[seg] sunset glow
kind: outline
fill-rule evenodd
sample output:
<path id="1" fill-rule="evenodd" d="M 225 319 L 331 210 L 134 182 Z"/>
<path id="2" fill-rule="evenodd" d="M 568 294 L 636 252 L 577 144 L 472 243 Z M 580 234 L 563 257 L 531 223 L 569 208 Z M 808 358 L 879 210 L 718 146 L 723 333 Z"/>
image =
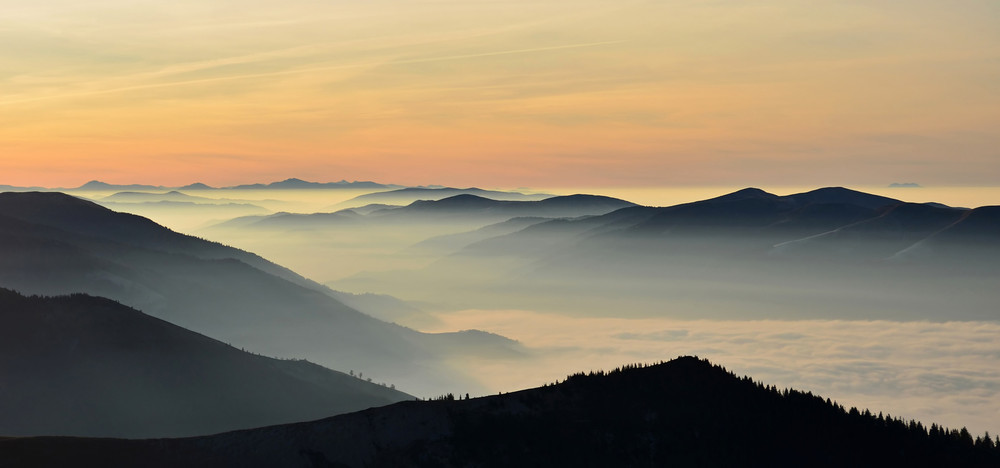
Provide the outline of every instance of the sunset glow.
<path id="1" fill-rule="evenodd" d="M 365 2 L 265 1 L 160 2 L 112 0 L 93 2 L 0 0 L 0 32 L 7 47 L 0 56 L 0 165 L 5 185 L 75 186 L 96 177 L 109 182 L 178 185 L 201 181 L 215 186 L 302 176 L 314 180 L 368 179 L 394 183 L 511 186 L 595 186 L 770 183 L 882 185 L 903 180 L 938 185 L 992 185 L 1000 175 L 1000 5 L 990 1 L 765 2 L 597 1 L 490 2 L 380 1 Z"/>

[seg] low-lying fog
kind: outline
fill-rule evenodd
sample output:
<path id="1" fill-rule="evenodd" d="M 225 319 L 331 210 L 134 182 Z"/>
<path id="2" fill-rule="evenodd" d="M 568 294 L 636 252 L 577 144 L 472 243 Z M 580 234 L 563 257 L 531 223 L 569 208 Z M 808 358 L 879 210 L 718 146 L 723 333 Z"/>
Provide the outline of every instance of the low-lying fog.
<path id="1" fill-rule="evenodd" d="M 569 373 L 695 354 L 769 384 L 793 387 L 836 399 L 839 403 L 980 432 L 1000 433 L 1000 321 L 995 271 L 963 270 L 966 260 L 921 267 L 873 262 L 843 265 L 833 257 L 841 253 L 883 259 L 930 233 L 888 232 L 875 242 L 851 244 L 849 235 L 818 244 L 815 258 L 786 267 L 737 256 L 731 264 L 727 253 L 691 234 L 676 250 L 621 251 L 615 242 L 592 245 L 566 236 L 587 230 L 542 230 L 531 236 L 506 236 L 542 220 L 526 218 L 508 224 L 488 217 L 473 220 L 454 213 L 425 220 L 384 216 L 386 207 L 370 207 L 335 216 L 263 218 L 276 212 L 330 213 L 351 205 L 349 199 L 369 191 L 341 190 L 205 191 L 185 193 L 215 201 L 196 200 L 187 205 L 103 202 L 112 209 L 143 215 L 174 229 L 257 253 L 310 278 L 345 292 L 390 294 L 423 309 L 418 315 L 378 317 L 425 331 L 484 330 L 518 340 L 530 350 L 525 358 L 468 358 L 450 363 L 492 391 L 511 391 L 563 379 Z M 1000 188 L 863 188 L 867 192 L 911 202 L 936 202 L 965 208 L 993 204 L 1000 199 Z M 736 188 L 544 190 L 556 194 L 586 192 L 614 196 L 644 205 L 667 206 L 720 196 Z M 781 195 L 814 189 L 764 188 Z M 78 194 L 99 201 L 110 194 Z M 733 244 L 747 240 L 734 234 Z"/>
<path id="2" fill-rule="evenodd" d="M 732 371 L 781 388 L 791 387 L 816 393 L 850 406 L 864 407 L 927 423 L 934 422 L 956 428 L 966 426 L 975 434 L 1000 432 L 1000 324 L 993 322 L 929 322 L 810 320 L 678 320 L 667 318 L 628 319 L 608 317 L 578 317 L 513 310 L 466 310 L 437 316 L 443 321 L 440 330 L 475 328 L 489 330 L 518 340 L 533 351 L 531 357 L 521 361 L 467 360 L 455 363 L 494 390 L 505 391 L 542 385 L 578 371 L 609 369 L 631 362 L 655 362 L 682 355 L 697 355 L 722 365 Z"/>

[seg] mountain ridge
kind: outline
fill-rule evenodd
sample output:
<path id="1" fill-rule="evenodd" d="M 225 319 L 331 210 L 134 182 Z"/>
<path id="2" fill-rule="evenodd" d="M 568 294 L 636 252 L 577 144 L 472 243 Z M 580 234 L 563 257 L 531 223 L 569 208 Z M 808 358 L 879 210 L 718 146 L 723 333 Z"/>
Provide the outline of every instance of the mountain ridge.
<path id="1" fill-rule="evenodd" d="M 579 373 L 553 385 L 475 399 L 456 399 L 450 395 L 435 401 L 406 402 L 316 421 L 233 432 L 199 438 L 135 441 L 53 438 L 0 439 L 0 453 L 7 453 L 9 467 L 55 464 L 72 460 L 111 466 L 299 466 L 669 466 L 856 466 L 993 466 L 1000 461 L 1000 449 L 992 439 L 974 438 L 965 430 L 952 430 L 850 409 L 813 394 L 763 385 L 694 357 L 684 357 L 651 366 L 630 365 L 608 372 Z"/>

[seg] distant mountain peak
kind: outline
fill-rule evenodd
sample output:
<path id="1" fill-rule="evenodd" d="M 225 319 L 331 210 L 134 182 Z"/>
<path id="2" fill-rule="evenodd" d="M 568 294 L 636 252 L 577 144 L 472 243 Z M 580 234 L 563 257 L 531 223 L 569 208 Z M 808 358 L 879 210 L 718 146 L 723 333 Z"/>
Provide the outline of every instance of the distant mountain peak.
<path id="1" fill-rule="evenodd" d="M 768 198 L 770 199 L 779 198 L 778 196 L 770 193 L 758 188 L 753 187 L 749 187 L 708 200 L 711 201 L 731 201 L 748 199 L 753 198 Z"/>
<path id="2" fill-rule="evenodd" d="M 811 194 L 857 194 L 872 195 L 866 193 L 840 186 L 831 186 L 829 187 L 823 187 L 806 192 L 804 193 Z"/>
<path id="3" fill-rule="evenodd" d="M 197 182 L 178 188 L 181 190 L 205 190 L 212 189 L 214 188 L 201 182 Z"/>
<path id="4" fill-rule="evenodd" d="M 100 181 L 96 180 L 92 180 L 79 187 L 79 189 L 87 189 L 106 188 L 111 186 L 110 184 Z"/>

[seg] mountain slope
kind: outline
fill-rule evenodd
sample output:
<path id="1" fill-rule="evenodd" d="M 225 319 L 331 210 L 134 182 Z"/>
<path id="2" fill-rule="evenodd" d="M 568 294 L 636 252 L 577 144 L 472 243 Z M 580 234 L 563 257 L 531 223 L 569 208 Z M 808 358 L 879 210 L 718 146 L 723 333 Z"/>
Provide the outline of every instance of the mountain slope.
<path id="1" fill-rule="evenodd" d="M 3 396 L 0 400 L 0 435 L 69 435 L 111 437 L 158 437 L 209 434 L 229 430 L 314 419 L 409 399 L 408 395 L 303 361 L 284 361 L 243 352 L 217 341 L 173 325 L 107 299 L 81 295 L 44 298 L 22 296 L 10 290 L 0 289 L 0 378 Z"/>
<path id="2" fill-rule="evenodd" d="M 419 394 L 438 394 L 442 388 L 478 388 L 442 363 L 444 357 L 462 347 L 463 334 L 423 334 L 364 315 L 331 297 L 329 290 L 250 253 L 170 231 L 145 218 L 113 212 L 95 204 L 57 193 L 0 194 L 0 285 L 31 294 L 55 295 L 81 292 L 108 297 L 185 328 L 267 355 L 303 357 L 334 369 L 355 369 Z M 517 344 L 497 337 L 476 335 L 486 341 L 464 351 L 509 353 Z"/>
<path id="3" fill-rule="evenodd" d="M 422 241 L 414 245 L 412 249 L 450 253 L 477 242 L 519 231 L 532 225 L 552 220 L 550 218 L 536 217 L 519 217 L 488 225 L 478 229 L 461 233 L 436 236 Z"/>
<path id="4" fill-rule="evenodd" d="M 976 441 L 965 431 L 945 431 L 935 426 L 929 431 L 922 425 L 845 409 L 810 393 L 768 388 L 695 358 L 681 358 L 651 367 L 630 367 L 616 372 L 573 376 L 560 384 L 503 395 L 456 401 L 407 402 L 313 422 L 271 427 L 190 439 L 138 441 L 50 438 L 0 440 L 0 452 L 5 454 L 5 466 L 18 467 L 80 463 L 107 466 L 239 466 L 246 467 L 387 466 L 830 466 L 997 466 L 1000 450 L 992 442 Z"/>

